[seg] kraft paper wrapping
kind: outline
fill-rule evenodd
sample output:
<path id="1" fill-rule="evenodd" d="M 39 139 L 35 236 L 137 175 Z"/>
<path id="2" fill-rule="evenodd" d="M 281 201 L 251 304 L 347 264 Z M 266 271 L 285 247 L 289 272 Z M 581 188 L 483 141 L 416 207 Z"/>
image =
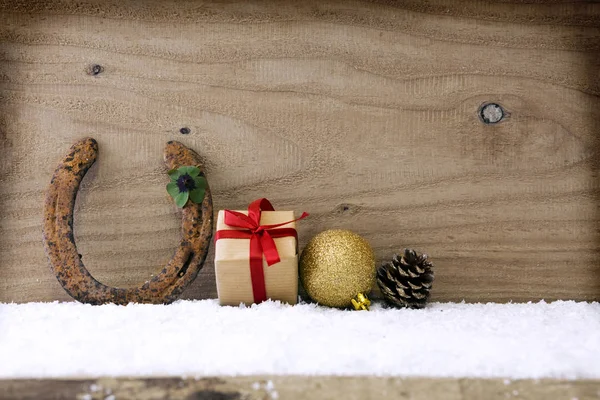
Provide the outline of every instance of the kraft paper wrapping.
<path id="1" fill-rule="evenodd" d="M 254 300 L 251 280 L 249 259 L 250 251 L 250 239 L 218 239 L 215 246 L 215 269 L 217 289 L 220 304 L 237 306 L 241 303 L 252 304 Z M 298 264 L 297 243 L 294 237 L 274 238 L 281 262 L 268 267 L 263 257 L 263 266 L 267 297 L 273 300 L 278 300 L 291 304 L 296 304 L 298 296 Z M 295 219 L 293 211 L 262 211 L 260 225 L 269 225 L 289 221 Z M 222 209 L 218 214 L 216 230 L 233 230 L 238 228 L 227 226 L 224 221 L 225 214 Z M 278 228 L 296 228 L 296 223 L 292 222 Z M 248 215 L 247 210 L 238 212 Z"/>

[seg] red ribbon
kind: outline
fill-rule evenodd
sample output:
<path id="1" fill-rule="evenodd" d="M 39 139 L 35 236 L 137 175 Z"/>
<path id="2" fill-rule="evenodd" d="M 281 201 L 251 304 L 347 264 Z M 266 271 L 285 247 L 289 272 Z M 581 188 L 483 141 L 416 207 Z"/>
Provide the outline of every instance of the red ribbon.
<path id="1" fill-rule="evenodd" d="M 230 210 L 225 210 L 225 224 L 232 227 L 243 228 L 240 230 L 220 230 L 216 232 L 215 238 L 215 242 L 220 239 L 250 239 L 250 263 L 251 279 L 255 304 L 267 300 L 264 274 L 263 267 L 263 254 L 269 267 L 281 261 L 273 238 L 277 238 L 293 236 L 297 239 L 297 231 L 293 228 L 278 228 L 278 227 L 303 219 L 309 215 L 304 212 L 299 218 L 289 221 L 277 224 L 267 225 L 260 225 L 261 211 L 274 211 L 272 204 L 265 198 L 261 198 L 251 203 L 248 208 L 248 215 L 238 212 Z"/>

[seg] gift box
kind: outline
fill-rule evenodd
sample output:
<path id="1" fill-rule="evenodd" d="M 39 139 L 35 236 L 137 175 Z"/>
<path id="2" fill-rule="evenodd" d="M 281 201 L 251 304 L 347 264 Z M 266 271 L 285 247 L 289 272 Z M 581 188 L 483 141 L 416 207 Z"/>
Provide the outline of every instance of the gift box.
<path id="1" fill-rule="evenodd" d="M 252 203 L 246 211 L 221 210 L 218 214 L 215 241 L 215 268 L 218 297 L 221 305 L 233 305 L 259 303 L 268 299 L 277 300 L 291 304 L 296 304 L 298 296 L 298 258 L 296 221 L 309 215 L 304 212 L 300 218 L 294 219 L 294 211 L 275 211 L 267 199 L 259 199 Z"/>

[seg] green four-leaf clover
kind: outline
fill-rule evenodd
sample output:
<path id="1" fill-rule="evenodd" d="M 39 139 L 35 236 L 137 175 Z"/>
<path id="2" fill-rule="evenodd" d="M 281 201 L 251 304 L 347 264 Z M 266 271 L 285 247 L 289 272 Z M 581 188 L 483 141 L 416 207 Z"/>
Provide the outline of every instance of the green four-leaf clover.
<path id="1" fill-rule="evenodd" d="M 205 196 L 206 189 L 208 185 L 205 177 L 200 176 L 200 168 L 193 166 L 183 166 L 168 172 L 171 182 L 167 184 L 167 191 L 175 201 L 176 205 L 180 208 L 183 208 L 189 200 L 197 204 L 201 204 Z"/>

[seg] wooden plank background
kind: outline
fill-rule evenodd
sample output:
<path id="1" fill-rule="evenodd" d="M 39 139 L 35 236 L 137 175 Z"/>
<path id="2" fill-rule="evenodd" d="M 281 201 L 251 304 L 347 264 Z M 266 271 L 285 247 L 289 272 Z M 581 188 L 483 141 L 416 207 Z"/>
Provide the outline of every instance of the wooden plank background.
<path id="1" fill-rule="evenodd" d="M 164 143 L 175 138 L 197 150 L 205 159 L 216 208 L 242 208 L 257 197 L 269 197 L 277 208 L 311 212 L 311 218 L 299 223 L 301 248 L 311 236 L 327 228 L 349 228 L 367 237 L 381 261 L 406 245 L 429 253 L 437 266 L 433 301 L 516 301 L 564 299 L 600 300 L 599 166 L 600 104 L 600 5 L 592 1 L 502 2 L 445 0 L 369 1 L 225 1 L 43 0 L 18 1 L 0 0 L 0 302 L 69 300 L 48 268 L 41 240 L 42 203 L 53 169 L 75 139 L 93 135 L 100 143 L 100 159 L 86 178 L 79 196 L 75 222 L 76 239 L 86 265 L 101 282 L 121 286 L 136 284 L 162 268 L 179 242 L 179 217 L 164 188 L 168 180 L 161 163 Z M 216 297 L 211 254 L 203 271 L 185 298 Z M 500 123 L 486 126 L 477 115 L 483 102 L 499 102 L 511 115 Z M 95 63 L 103 68 L 96 76 L 89 72 Z"/>

